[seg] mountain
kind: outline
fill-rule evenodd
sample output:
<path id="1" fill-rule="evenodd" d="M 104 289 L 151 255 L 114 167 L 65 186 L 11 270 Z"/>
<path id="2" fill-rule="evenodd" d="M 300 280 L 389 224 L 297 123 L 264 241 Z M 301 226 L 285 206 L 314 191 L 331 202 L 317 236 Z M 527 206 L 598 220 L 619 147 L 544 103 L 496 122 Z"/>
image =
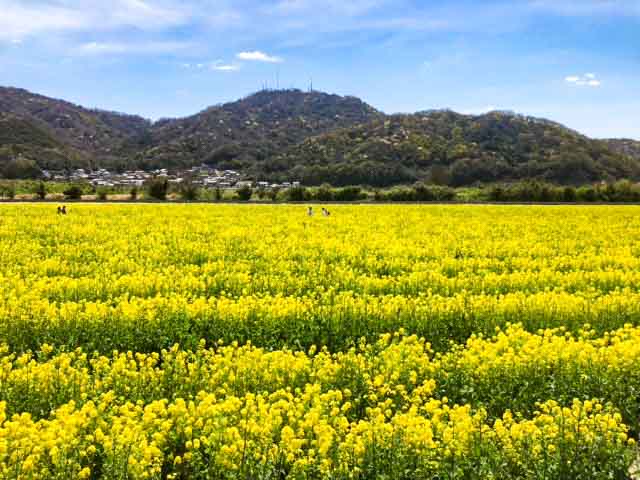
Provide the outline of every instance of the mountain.
<path id="1" fill-rule="evenodd" d="M 314 91 L 307 93 L 297 90 L 262 91 L 235 102 L 209 108 L 193 116 L 180 119 L 159 121 L 153 126 L 151 145 L 136 156 L 136 162 L 145 165 L 161 164 L 170 167 L 182 167 L 206 163 L 229 169 L 250 170 L 257 162 L 261 162 L 310 137 L 344 127 L 348 127 L 371 120 L 383 118 L 383 114 L 355 97 L 343 97 Z"/>
<path id="2" fill-rule="evenodd" d="M 578 184 L 607 179 L 640 178 L 640 162 L 623 153 L 611 149 L 607 142 L 590 139 L 555 122 L 506 112 L 494 112 L 477 116 L 465 115 L 446 111 L 431 111 L 408 115 L 394 115 L 368 123 L 310 138 L 281 155 L 268 159 L 261 167 L 265 178 L 277 178 L 283 175 L 299 178 L 304 184 L 314 185 L 326 182 L 334 184 L 364 184 L 382 186 L 426 180 L 455 185 L 468 185 L 477 182 L 507 181 L 537 178 L 564 184 Z"/>
<path id="3" fill-rule="evenodd" d="M 344 97 L 317 92 L 304 93 L 298 90 L 262 91 L 238 101 L 212 107 L 192 116 L 179 119 L 166 119 L 153 123 L 140 117 L 98 110 L 90 110 L 67 102 L 46 97 L 15 88 L 0 88 L 0 115 L 20 121 L 20 128 L 14 132 L 13 124 L 5 123 L 3 139 L 0 143 L 0 170 L 10 159 L 19 156 L 34 159 L 40 168 L 53 169 L 108 167 L 117 169 L 144 168 L 183 168 L 207 162 L 221 167 L 248 170 L 257 162 L 280 152 L 311 136 L 383 117 L 381 113 L 355 97 Z M 44 147 L 37 139 L 44 135 L 55 141 L 56 145 Z M 33 129 L 34 142 L 30 146 L 24 128 Z"/>
<path id="4" fill-rule="evenodd" d="M 607 141 L 608 146 L 613 150 L 617 152 L 631 157 L 635 159 L 640 160 L 640 141 L 633 140 L 629 139 L 611 139 Z"/>
<path id="5" fill-rule="evenodd" d="M 71 103 L 34 94 L 22 89 L 0 87 L 0 116 L 2 123 L 2 131 L 0 145 L 0 164 L 18 156 L 30 158 L 38 163 L 41 168 L 52 168 L 94 167 L 117 162 L 123 156 L 129 155 L 138 149 L 137 145 L 151 126 L 151 122 L 140 117 L 84 108 Z"/>
<path id="6" fill-rule="evenodd" d="M 235 102 L 214 106 L 190 117 L 150 122 L 142 117 L 86 108 L 19 89 L 0 87 L 0 175 L 15 177 L 34 176 L 40 169 L 105 168 L 120 170 L 136 168 L 182 168 L 205 163 L 219 168 L 239 170 L 252 178 L 264 180 L 299 180 L 310 185 L 327 182 L 335 185 L 362 184 L 384 186 L 425 180 L 455 185 L 537 178 L 564 184 L 575 184 L 623 178 L 640 179 L 640 143 L 632 140 L 594 140 L 554 122 L 507 112 L 493 112 L 479 116 L 464 115 L 445 110 L 435 110 L 403 115 L 385 115 L 357 98 L 296 90 L 262 91 Z"/>

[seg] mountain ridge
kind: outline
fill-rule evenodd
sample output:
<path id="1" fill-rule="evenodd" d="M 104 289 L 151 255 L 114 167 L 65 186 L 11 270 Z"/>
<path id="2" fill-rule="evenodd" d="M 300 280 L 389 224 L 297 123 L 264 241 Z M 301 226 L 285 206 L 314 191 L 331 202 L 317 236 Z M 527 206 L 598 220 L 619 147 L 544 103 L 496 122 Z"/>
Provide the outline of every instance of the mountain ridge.
<path id="1" fill-rule="evenodd" d="M 256 179 L 270 180 L 298 178 L 309 184 L 328 182 L 336 184 L 361 183 L 382 186 L 425 180 L 456 184 L 540 178 L 560 183 L 577 183 L 621 178 L 640 179 L 640 142 L 620 139 L 596 140 L 551 120 L 502 111 L 476 115 L 465 115 L 446 109 L 387 115 L 356 97 L 295 90 L 260 91 L 236 101 L 215 105 L 187 117 L 151 121 L 140 116 L 89 108 L 10 87 L 0 87 L 0 173 L 19 160 L 29 163 L 30 169 L 108 168 L 117 170 L 165 168 L 180 169 L 204 163 L 221 168 L 237 169 Z"/>
<path id="2" fill-rule="evenodd" d="M 466 115 L 446 110 L 387 116 L 384 120 L 333 132 L 306 140 L 289 151 L 273 159 L 266 168 L 270 173 L 292 170 L 305 184 L 331 183 L 342 184 L 361 183 L 382 186 L 426 180 L 460 186 L 481 182 L 510 181 L 536 178 L 566 184 L 586 183 L 607 179 L 640 178 L 640 163 L 630 157 L 610 150 L 606 142 L 592 139 L 552 121 L 510 113 L 496 112 L 480 115 Z"/>

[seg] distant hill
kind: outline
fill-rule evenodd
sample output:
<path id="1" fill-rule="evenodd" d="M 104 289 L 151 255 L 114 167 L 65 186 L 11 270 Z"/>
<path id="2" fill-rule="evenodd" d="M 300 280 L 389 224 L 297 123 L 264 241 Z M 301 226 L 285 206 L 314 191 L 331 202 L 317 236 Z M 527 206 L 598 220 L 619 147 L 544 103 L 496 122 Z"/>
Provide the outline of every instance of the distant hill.
<path id="1" fill-rule="evenodd" d="M 633 140 L 629 139 L 612 139 L 607 141 L 610 148 L 615 151 L 622 154 L 627 155 L 635 159 L 640 160 L 640 141 Z"/>
<path id="2" fill-rule="evenodd" d="M 0 87 L 0 115 L 4 119 L 2 126 L 3 130 L 0 145 L 0 160 L 19 155 L 28 157 L 37 162 L 41 168 L 57 168 L 92 167 L 117 163 L 121 157 L 132 154 L 140 140 L 151 127 L 151 122 L 140 117 L 84 108 L 71 103 L 34 94 L 22 89 Z M 32 138 L 26 131 L 34 132 Z M 43 143 L 44 136 L 50 140 Z"/>
<path id="3" fill-rule="evenodd" d="M 251 169 L 257 162 L 261 162 L 312 136 L 376 119 L 383 118 L 383 114 L 356 98 L 316 92 L 305 93 L 298 90 L 262 91 L 238 101 L 209 108 L 193 116 L 180 119 L 159 121 L 152 127 L 152 144 L 137 156 L 138 163 L 149 165 L 161 164 L 170 167 L 184 167 L 204 162 L 226 168 L 244 170 Z"/>
<path id="4" fill-rule="evenodd" d="M 542 179 L 565 184 L 575 184 L 623 178 L 640 179 L 640 143 L 632 140 L 593 140 L 551 121 L 500 111 L 472 117 L 445 110 L 435 110 L 406 115 L 385 115 L 357 98 L 296 90 L 262 91 L 235 102 L 211 107 L 191 117 L 150 122 L 142 117 L 86 108 L 19 89 L 0 87 L 0 175 L 33 176 L 39 169 L 106 168 L 121 170 L 135 168 L 182 168 L 205 163 L 219 168 L 239 170 L 256 179 L 277 180 L 301 180 L 306 184 L 332 183 L 336 185 L 357 184 L 384 186 L 425 180 L 454 185 L 527 179 Z"/>
<path id="5" fill-rule="evenodd" d="M 477 116 L 464 115 L 449 111 L 430 111 L 409 115 L 394 115 L 365 124 L 332 132 L 306 140 L 283 154 L 265 162 L 261 169 L 266 177 L 277 177 L 280 171 L 292 175 L 311 185 L 326 182 L 334 184 L 365 184 L 382 186 L 426 180 L 455 185 L 467 185 L 472 183 L 531 179 L 542 179 L 564 184 L 578 184 L 607 179 L 640 178 L 640 162 L 610 148 L 606 141 L 592 140 L 555 122 L 503 112 L 494 112 Z"/>
<path id="6" fill-rule="evenodd" d="M 52 133 L 45 128 L 39 126 L 33 122 L 10 114 L 0 113 L 0 175 L 20 178 L 25 177 L 38 176 L 41 168 L 46 168 L 51 165 L 57 165 L 79 161 L 82 153 L 58 141 Z"/>

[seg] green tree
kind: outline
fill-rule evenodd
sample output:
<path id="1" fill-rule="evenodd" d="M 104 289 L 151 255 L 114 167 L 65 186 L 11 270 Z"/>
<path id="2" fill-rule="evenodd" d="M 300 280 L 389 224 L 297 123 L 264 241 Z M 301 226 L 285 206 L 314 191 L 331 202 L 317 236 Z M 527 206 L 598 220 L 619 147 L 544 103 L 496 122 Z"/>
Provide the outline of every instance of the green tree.
<path id="1" fill-rule="evenodd" d="M 169 188 L 168 181 L 166 177 L 155 177 L 147 181 L 146 188 L 148 195 L 152 198 L 158 200 L 166 200 Z"/>
<path id="2" fill-rule="evenodd" d="M 179 191 L 181 196 L 183 200 L 188 201 L 193 201 L 197 200 L 200 196 L 200 191 L 199 187 L 190 180 L 186 178 L 180 185 Z"/>
<path id="3" fill-rule="evenodd" d="M 292 187 L 287 190 L 286 194 L 289 201 L 298 202 L 308 200 L 308 192 L 306 188 L 302 187 Z"/>
<path id="4" fill-rule="evenodd" d="M 73 200 L 77 200 L 81 199 L 83 192 L 83 188 L 78 185 L 74 184 L 66 188 L 63 192 L 63 193 L 67 199 Z"/>
<path id="5" fill-rule="evenodd" d="M 564 202 L 574 202 L 577 200 L 577 196 L 575 188 L 571 187 L 572 186 L 568 186 L 564 188 L 562 198 Z"/>
<path id="6" fill-rule="evenodd" d="M 2 173 L 5 178 L 10 179 L 30 179 L 39 178 L 42 176 L 42 172 L 35 161 L 25 158 L 16 158 L 18 159 L 13 159 L 8 162 L 3 169 Z"/>
<path id="7" fill-rule="evenodd" d="M 40 181 L 36 186 L 34 192 L 35 194 L 39 200 L 44 200 L 46 199 L 47 191 L 47 187 L 44 181 Z"/>
<path id="8" fill-rule="evenodd" d="M 354 201 L 359 200 L 364 198 L 364 195 L 362 191 L 361 187 L 355 186 L 349 186 L 341 189 L 337 189 L 333 194 L 333 198 L 337 201 Z"/>
<path id="9" fill-rule="evenodd" d="M 330 185 L 326 183 L 324 183 L 317 189 L 315 195 L 315 199 L 319 201 L 331 201 L 334 199 L 334 195 L 332 189 Z"/>
<path id="10" fill-rule="evenodd" d="M 7 182 L 1 185 L 0 186 L 0 197 L 3 197 L 9 199 L 14 199 L 16 194 L 16 186 L 14 182 Z"/>
<path id="11" fill-rule="evenodd" d="M 237 189 L 236 192 L 237 198 L 242 201 L 248 201 L 250 200 L 253 193 L 253 189 L 248 185 L 243 185 L 243 186 Z"/>
<path id="12" fill-rule="evenodd" d="M 280 188 L 278 187 L 273 187 L 275 188 L 271 188 L 268 193 L 268 197 L 274 202 L 277 201 L 280 190 Z"/>

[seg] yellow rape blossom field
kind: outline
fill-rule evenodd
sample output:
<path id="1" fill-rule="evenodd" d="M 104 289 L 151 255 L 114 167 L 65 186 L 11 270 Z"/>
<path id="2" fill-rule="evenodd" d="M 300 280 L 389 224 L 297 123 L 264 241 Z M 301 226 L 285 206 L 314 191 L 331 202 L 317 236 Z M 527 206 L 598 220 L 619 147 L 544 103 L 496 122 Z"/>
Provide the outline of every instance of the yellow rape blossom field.
<path id="1" fill-rule="evenodd" d="M 0 206 L 0 479 L 360 479 L 524 479 L 632 479 L 640 422 L 640 207 L 330 205 L 331 216 L 308 216 L 304 205 L 71 205 L 67 216 L 55 214 L 55 205 L 15 204 Z"/>

